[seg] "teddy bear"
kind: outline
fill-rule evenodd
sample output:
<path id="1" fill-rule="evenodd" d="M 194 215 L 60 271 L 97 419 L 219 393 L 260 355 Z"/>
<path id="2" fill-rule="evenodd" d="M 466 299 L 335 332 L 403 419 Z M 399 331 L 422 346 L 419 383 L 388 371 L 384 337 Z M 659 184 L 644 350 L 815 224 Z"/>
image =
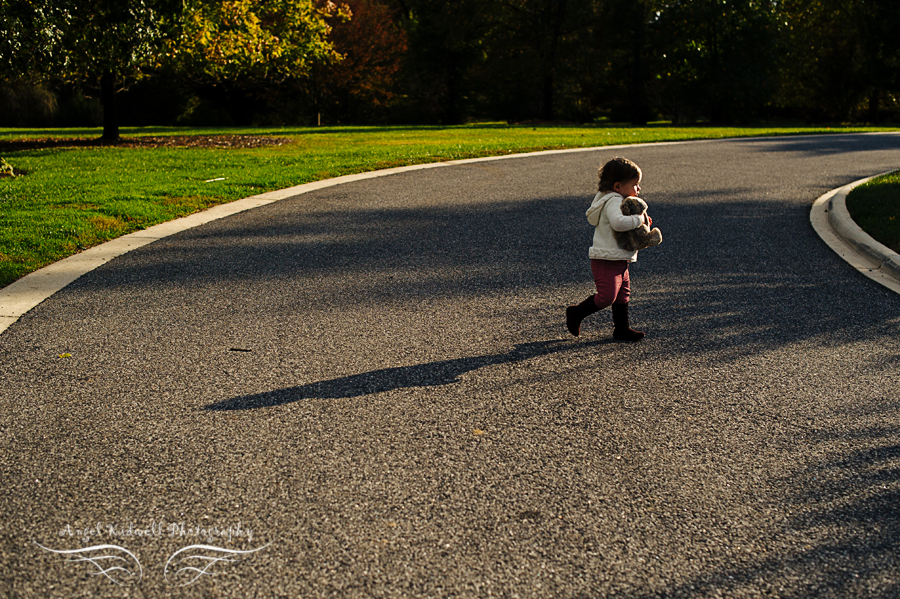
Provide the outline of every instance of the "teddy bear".
<path id="1" fill-rule="evenodd" d="M 651 230 L 648 224 L 644 223 L 639 227 L 635 229 L 627 231 L 614 233 L 619 245 L 625 249 L 631 251 L 636 251 L 657 245 L 662 242 L 662 235 L 659 228 L 654 228 Z M 647 210 L 647 205 L 642 199 L 633 196 L 629 196 L 622 201 L 621 210 L 623 215 L 645 215 Z"/>

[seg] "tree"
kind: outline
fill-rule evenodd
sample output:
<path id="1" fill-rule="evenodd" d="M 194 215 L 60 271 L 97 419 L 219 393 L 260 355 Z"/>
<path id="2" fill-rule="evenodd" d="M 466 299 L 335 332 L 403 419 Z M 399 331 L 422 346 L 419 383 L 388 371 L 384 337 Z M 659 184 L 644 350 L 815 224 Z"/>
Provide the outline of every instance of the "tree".
<path id="1" fill-rule="evenodd" d="M 595 83 L 600 100 L 616 120 L 627 120 L 637 125 L 646 124 L 653 112 L 651 104 L 649 83 L 652 65 L 652 45 L 649 41 L 653 12 L 650 0 L 610 0 L 602 3 L 597 21 L 604 24 L 615 23 L 616 27 L 604 26 L 595 27 L 594 33 L 595 63 L 589 68 L 596 81 L 597 75 L 606 76 L 606 81 Z"/>
<path id="2" fill-rule="evenodd" d="M 591 54 L 590 33 L 595 24 L 599 2 L 580 0 L 504 0 L 498 3 L 500 8 L 493 16 L 496 20 L 488 46 L 488 55 L 483 64 L 486 91 L 502 109 L 506 118 L 512 120 L 535 118 L 551 121 L 560 117 L 560 104 L 569 102 L 573 94 L 578 96 L 585 73 L 580 71 L 586 54 Z"/>
<path id="3" fill-rule="evenodd" d="M 249 0 L 185 0 L 181 29 L 178 36 L 170 39 L 166 45 L 167 57 L 181 72 L 196 79 L 208 81 L 261 80 L 279 80 L 308 73 L 316 62 L 339 59 L 327 37 L 331 29 L 326 19 L 335 15 L 350 18 L 349 10 L 330 1 L 320 6 L 312 0 L 271 0 L 264 2 Z"/>
<path id="4" fill-rule="evenodd" d="M 18 78 L 41 69 L 52 61 L 54 50 L 59 44 L 60 30 L 55 25 L 55 14 L 51 0 L 0 0 L 0 74 L 5 78 Z"/>
<path id="5" fill-rule="evenodd" d="M 300 80 L 301 87 L 309 98 L 316 114 L 325 113 L 333 122 L 369 121 L 397 99 L 396 84 L 398 75 L 407 51 L 406 33 L 399 27 L 397 11 L 377 0 L 348 0 L 347 5 L 352 16 L 349 20 L 338 16 L 328 18 L 332 28 L 329 39 L 342 60 L 314 65 L 310 76 Z"/>
<path id="6" fill-rule="evenodd" d="M 341 22 L 351 17 L 347 4 L 323 3 L 312 0 L 269 0 L 263 3 L 249 0 L 186 0 L 185 14 L 180 35 L 169 43 L 167 68 L 186 80 L 198 97 L 199 105 L 209 105 L 227 121 L 248 124 L 255 122 L 258 112 L 269 112 L 267 104 L 283 102 L 286 96 L 295 95 L 299 82 L 308 81 L 315 65 L 333 64 L 342 60 L 329 38 L 333 22 Z"/>
<path id="7" fill-rule="evenodd" d="M 99 91 L 103 110 L 103 140 L 113 141 L 119 138 L 115 94 L 130 84 L 167 66 L 171 72 L 186 73 L 192 77 L 223 80 L 245 77 L 259 79 L 307 72 L 315 61 L 335 57 L 326 37 L 330 28 L 325 21 L 326 17 L 342 10 L 331 2 L 319 7 L 313 0 L 270 0 L 264 3 L 236 0 L 0 0 L 0 32 L 4 40 L 0 46 L 0 67 L 5 77 L 27 73 L 34 77 L 56 77 Z"/>
<path id="8" fill-rule="evenodd" d="M 747 119 L 769 102 L 777 89 L 781 48 L 777 23 L 777 3 L 773 0 L 669 0 L 655 3 L 655 14 L 650 24 L 650 36 L 658 78 L 658 98 L 662 111 L 677 120 L 692 120 L 700 116 L 707 116 L 714 122 L 738 121 Z"/>
<path id="9" fill-rule="evenodd" d="M 792 42 L 788 48 L 785 64 L 785 72 L 779 100 L 782 105 L 799 108 L 804 116 L 812 120 L 841 120 L 862 117 L 872 121 L 880 121 L 882 108 L 900 91 L 900 38 L 895 30 L 900 20 L 900 5 L 894 0 L 785 0 L 782 11 Z"/>
<path id="10" fill-rule="evenodd" d="M 1 0 L 4 4 L 4 37 L 14 41 L 4 46 L 5 51 L 0 63 L 6 75 L 27 75 L 34 78 L 56 77 L 98 91 L 104 110 L 102 139 L 112 141 L 119 137 L 114 93 L 130 83 L 139 79 L 159 64 L 165 25 L 177 16 L 177 2 L 173 0 L 32 0 Z"/>
<path id="11" fill-rule="evenodd" d="M 409 95 L 415 97 L 418 105 L 427 117 L 451 124 L 463 122 L 475 90 L 472 79 L 473 69 L 487 58 L 487 41 L 496 22 L 493 15 L 497 9 L 497 3 L 480 0 L 394 0 L 401 16 L 400 21 L 407 35 L 409 47 L 408 58 L 404 70 L 405 81 Z"/>

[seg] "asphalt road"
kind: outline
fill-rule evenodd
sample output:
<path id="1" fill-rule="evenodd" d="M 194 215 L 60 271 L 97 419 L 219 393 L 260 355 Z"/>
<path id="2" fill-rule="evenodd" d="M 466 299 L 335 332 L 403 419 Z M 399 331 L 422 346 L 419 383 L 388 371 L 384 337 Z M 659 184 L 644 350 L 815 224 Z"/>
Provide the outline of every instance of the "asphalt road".
<path id="1" fill-rule="evenodd" d="M 900 166 L 900 134 L 706 142 L 539 156 L 419 171 L 328 188 L 195 228 L 127 254 L 83 277 L 24 316 L 0 337 L 0 596 L 6 597 L 772 597 L 897 597 L 900 584 L 900 298 L 844 264 L 816 235 L 807 220 L 812 201 L 831 188 Z M 592 291 L 587 251 L 593 234 L 583 215 L 594 192 L 597 165 L 620 153 L 644 168 L 643 194 L 665 239 L 633 264 L 632 324 L 649 335 L 637 345 L 612 342 L 609 311 L 588 317 L 577 340 L 564 331 L 564 308 Z"/>

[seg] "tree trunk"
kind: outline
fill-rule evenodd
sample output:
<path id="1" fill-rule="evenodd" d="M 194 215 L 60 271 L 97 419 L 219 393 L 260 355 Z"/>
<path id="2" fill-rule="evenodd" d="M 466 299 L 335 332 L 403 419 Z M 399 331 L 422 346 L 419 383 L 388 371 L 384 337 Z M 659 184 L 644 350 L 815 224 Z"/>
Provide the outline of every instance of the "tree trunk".
<path id="1" fill-rule="evenodd" d="M 542 119 L 549 122 L 553 121 L 555 118 L 555 107 L 554 103 L 555 99 L 554 78 L 552 70 L 544 75 L 542 87 L 543 87 L 542 115 Z"/>
<path id="2" fill-rule="evenodd" d="M 567 0 L 557 0 L 552 8 L 555 9 L 552 15 L 549 45 L 546 56 L 542 59 L 544 72 L 542 78 L 542 118 L 547 121 L 553 121 L 556 117 L 555 103 L 556 67 L 559 44 L 565 20 Z"/>
<path id="3" fill-rule="evenodd" d="M 633 12 L 632 16 L 634 27 L 634 36 L 630 43 L 632 54 L 631 85 L 629 91 L 631 102 L 631 125 L 642 126 L 647 124 L 650 114 L 650 109 L 645 76 L 644 56 L 646 41 L 646 10 L 643 2 L 635 2 L 632 8 Z"/>
<path id="4" fill-rule="evenodd" d="M 722 63 L 721 57 L 719 35 L 720 25 L 718 15 L 718 5 L 711 12 L 711 22 L 709 27 L 710 39 L 709 97 L 711 101 L 708 117 L 713 124 L 721 125 L 725 123 L 728 111 L 728 103 L 733 102 L 731 91 L 726 88 L 725 83 L 724 71 L 725 67 Z"/>
<path id="5" fill-rule="evenodd" d="M 461 75 L 461 70 L 458 66 L 456 57 L 451 54 L 448 58 L 448 67 L 446 71 L 446 81 L 447 91 L 443 122 L 450 125 L 461 124 L 462 120 Z"/>
<path id="6" fill-rule="evenodd" d="M 107 72 L 102 75 L 100 80 L 101 88 L 101 102 L 103 109 L 103 133 L 101 139 L 105 141 L 119 141 L 119 130 L 115 99 L 115 76 L 112 72 Z"/>
<path id="7" fill-rule="evenodd" d="M 880 123 L 881 119 L 880 108 L 880 91 L 874 88 L 870 93 L 868 100 L 868 115 L 867 119 L 869 123 L 876 124 Z"/>

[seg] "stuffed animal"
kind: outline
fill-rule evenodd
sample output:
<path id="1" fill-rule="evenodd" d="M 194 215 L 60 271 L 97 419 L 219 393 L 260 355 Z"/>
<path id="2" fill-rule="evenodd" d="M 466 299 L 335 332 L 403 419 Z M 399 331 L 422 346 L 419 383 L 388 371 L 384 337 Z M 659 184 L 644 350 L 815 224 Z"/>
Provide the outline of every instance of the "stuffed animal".
<path id="1" fill-rule="evenodd" d="M 662 235 L 659 228 L 654 228 L 651 230 L 648 224 L 645 223 L 636 229 L 622 232 L 614 232 L 615 236 L 620 246 L 629 251 L 636 251 L 657 245 L 662 242 Z M 647 205 L 641 198 L 630 196 L 623 200 L 621 207 L 623 215 L 645 215 L 647 210 Z"/>

